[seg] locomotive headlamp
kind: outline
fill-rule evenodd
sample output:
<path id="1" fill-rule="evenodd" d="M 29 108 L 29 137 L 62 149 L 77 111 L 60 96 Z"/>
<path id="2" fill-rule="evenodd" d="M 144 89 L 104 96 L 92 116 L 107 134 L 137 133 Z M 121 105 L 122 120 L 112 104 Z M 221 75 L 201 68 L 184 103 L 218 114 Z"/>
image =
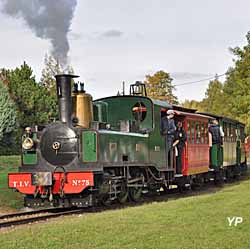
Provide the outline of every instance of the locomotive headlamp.
<path id="1" fill-rule="evenodd" d="M 28 137 L 24 139 L 22 145 L 23 149 L 28 150 L 30 150 L 34 145 L 34 141 L 30 138 Z"/>

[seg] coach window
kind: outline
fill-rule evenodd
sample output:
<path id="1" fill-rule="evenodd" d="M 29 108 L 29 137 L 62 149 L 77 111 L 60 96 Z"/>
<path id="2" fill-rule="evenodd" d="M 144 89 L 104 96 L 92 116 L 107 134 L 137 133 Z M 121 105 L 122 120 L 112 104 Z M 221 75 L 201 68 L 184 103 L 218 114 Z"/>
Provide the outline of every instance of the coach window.
<path id="1" fill-rule="evenodd" d="M 233 140 L 233 131 L 232 126 L 233 125 L 229 124 L 229 131 L 230 137 L 229 135 L 230 139 L 229 141 L 232 142 Z"/>
<path id="2" fill-rule="evenodd" d="M 191 143 L 194 144 L 195 142 L 195 122 L 193 121 L 191 121 Z"/>
<path id="3" fill-rule="evenodd" d="M 236 126 L 232 125 L 232 136 L 233 134 L 232 138 L 233 142 L 235 142 L 235 138 L 236 136 L 235 131 L 235 127 Z"/>
<path id="4" fill-rule="evenodd" d="M 228 128 L 229 132 L 228 141 L 231 142 L 231 126 L 232 125 L 228 124 Z"/>
<path id="5" fill-rule="evenodd" d="M 187 125 L 188 131 L 187 129 L 188 143 L 191 143 L 191 128 L 190 121 L 188 121 Z"/>
<path id="6" fill-rule="evenodd" d="M 208 144 L 208 123 L 205 123 L 204 129 L 205 139 L 205 144 Z"/>
<path id="7" fill-rule="evenodd" d="M 237 140 L 238 134 L 236 126 L 234 126 L 234 142 L 238 141 Z"/>
<path id="8" fill-rule="evenodd" d="M 200 128 L 200 122 L 196 122 L 196 144 L 200 144 L 201 137 Z"/>
<path id="9" fill-rule="evenodd" d="M 245 139 L 245 136 L 244 127 L 242 127 L 241 126 L 240 131 L 241 142 L 244 143 Z"/>
<path id="10" fill-rule="evenodd" d="M 226 124 L 227 123 L 223 122 L 223 127 L 224 137 L 224 141 L 227 141 L 227 129 Z"/>
<path id="11" fill-rule="evenodd" d="M 202 121 L 201 126 L 201 143 L 204 144 L 205 142 L 205 135 L 204 124 Z"/>
<path id="12" fill-rule="evenodd" d="M 227 142 L 231 141 L 230 140 L 230 125 L 229 124 L 225 125 L 227 126 Z"/>
<path id="13" fill-rule="evenodd" d="M 231 141 L 234 142 L 235 133 L 233 124 L 231 124 Z"/>
<path id="14" fill-rule="evenodd" d="M 232 124 L 229 125 L 230 129 L 229 127 L 230 133 L 230 142 L 233 142 L 233 129 Z"/>
<path id="15" fill-rule="evenodd" d="M 240 138 L 242 143 L 244 143 L 245 139 L 245 137 L 244 128 L 242 127 L 240 127 Z"/>

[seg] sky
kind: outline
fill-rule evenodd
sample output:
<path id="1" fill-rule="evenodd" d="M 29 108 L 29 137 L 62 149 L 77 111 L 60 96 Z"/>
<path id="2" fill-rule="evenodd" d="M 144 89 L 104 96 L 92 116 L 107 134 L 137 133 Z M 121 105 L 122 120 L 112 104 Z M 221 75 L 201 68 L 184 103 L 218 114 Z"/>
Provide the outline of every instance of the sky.
<path id="1" fill-rule="evenodd" d="M 70 62 L 76 74 L 80 76 L 80 80 L 85 82 L 85 89 L 92 95 L 94 99 L 117 94 L 118 90 L 121 91 L 123 80 L 126 85 L 126 90 L 128 94 L 129 85 L 137 80 L 143 81 L 146 74 L 152 74 L 159 70 L 163 70 L 170 73 L 174 85 L 205 78 L 226 72 L 229 67 L 233 65 L 233 55 L 229 52 L 229 47 L 243 46 L 246 42 L 245 35 L 250 29 L 250 1 L 244 0 L 212 0 L 208 1 L 194 0 L 185 1 L 177 0 L 172 1 L 166 0 L 78 0 L 68 37 L 70 46 L 69 56 Z M 44 57 L 51 49 L 50 41 L 39 38 L 33 33 L 21 18 L 17 19 L 0 13 L 1 26 L 0 31 L 1 36 L 0 43 L 0 68 L 14 68 L 20 66 L 25 60 L 32 68 L 38 81 L 41 76 L 41 72 L 44 66 Z M 175 93 L 180 101 L 187 99 L 201 100 L 205 95 L 208 81 L 195 84 L 176 87 Z"/>

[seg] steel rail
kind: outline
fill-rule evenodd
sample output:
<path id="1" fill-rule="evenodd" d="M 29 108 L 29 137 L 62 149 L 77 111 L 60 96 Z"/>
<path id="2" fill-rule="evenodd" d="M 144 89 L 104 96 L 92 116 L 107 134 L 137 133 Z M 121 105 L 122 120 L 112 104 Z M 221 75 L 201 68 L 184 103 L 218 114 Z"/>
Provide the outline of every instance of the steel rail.
<path id="1" fill-rule="evenodd" d="M 37 221 L 41 221 L 53 218 L 58 218 L 56 217 L 71 215 L 75 214 L 79 214 L 83 212 L 83 209 L 79 209 L 75 210 L 65 211 L 61 211 L 54 213 L 49 213 L 41 216 L 37 216 L 25 217 L 20 219 L 8 220 L 0 221 L 0 229 L 18 225 L 29 224 Z M 34 213 L 33 214 L 29 214 L 29 215 L 33 215 Z M 49 211 L 48 209 L 47 212 Z M 16 216 L 11 216 L 14 217 Z M 26 213 L 28 213 L 27 211 Z"/>
<path id="2" fill-rule="evenodd" d="M 36 214 L 50 212 L 57 212 L 63 210 L 65 210 L 65 208 L 48 208 L 44 209 L 39 209 L 28 211 L 19 212 L 6 214 L 2 215 L 0 215 L 0 223 L 1 221 L 1 220 L 17 217 L 23 216 Z"/>

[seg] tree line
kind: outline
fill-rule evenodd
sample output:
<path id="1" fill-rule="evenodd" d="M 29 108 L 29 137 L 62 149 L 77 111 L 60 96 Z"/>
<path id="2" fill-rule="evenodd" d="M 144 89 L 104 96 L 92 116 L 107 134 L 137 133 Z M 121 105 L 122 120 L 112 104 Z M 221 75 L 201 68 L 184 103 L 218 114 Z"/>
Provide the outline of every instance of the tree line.
<path id="1" fill-rule="evenodd" d="M 15 154 L 20 152 L 20 139 L 22 132 L 25 127 L 40 124 L 44 124 L 49 122 L 52 117 L 57 117 L 57 103 L 55 90 L 55 81 L 52 74 L 48 74 L 49 67 L 57 68 L 56 63 L 52 57 L 46 56 L 45 61 L 45 68 L 42 73 L 42 78 L 38 83 L 36 80 L 31 67 L 25 62 L 19 67 L 13 70 L 5 69 L 0 69 L 0 147 L 0 154 Z M 60 73 L 59 67 L 57 73 Z"/>
<path id="2" fill-rule="evenodd" d="M 49 123 L 51 119 L 57 118 L 58 113 L 55 82 L 54 75 L 62 72 L 60 66 L 52 56 L 45 55 L 45 65 L 43 70 L 41 79 L 37 81 L 34 75 L 31 67 L 24 62 L 21 66 L 15 69 L 0 69 L 0 154 L 17 154 L 20 150 L 20 137 L 24 128 L 30 126 Z M 152 75 L 146 75 L 144 81 L 146 85 L 148 96 L 152 98 L 168 102 L 172 104 L 178 104 L 201 111 L 227 116 L 241 121 L 246 124 L 247 132 L 250 133 L 250 32 L 246 35 L 247 43 L 243 48 L 237 47 L 230 50 L 234 57 L 234 66 L 229 68 L 227 72 L 225 82 L 221 82 L 216 76 L 209 84 L 205 94 L 205 98 L 201 101 L 187 100 L 180 104 L 174 92 L 175 89 L 172 83 L 173 80 L 168 72 L 161 70 Z M 68 68 L 68 72 L 73 73 L 73 68 Z"/>
<path id="3" fill-rule="evenodd" d="M 219 81 L 219 79 L 215 77 L 209 84 L 205 94 L 205 98 L 201 101 L 189 100 L 184 101 L 183 105 L 186 107 L 191 108 L 197 109 L 199 111 L 208 112 L 233 118 L 238 120 L 246 124 L 246 131 L 248 135 L 250 132 L 250 32 L 246 34 L 247 44 L 242 48 L 238 47 L 234 48 L 230 48 L 230 50 L 234 56 L 233 61 L 235 65 L 229 68 L 226 74 L 226 78 L 224 82 Z"/>

